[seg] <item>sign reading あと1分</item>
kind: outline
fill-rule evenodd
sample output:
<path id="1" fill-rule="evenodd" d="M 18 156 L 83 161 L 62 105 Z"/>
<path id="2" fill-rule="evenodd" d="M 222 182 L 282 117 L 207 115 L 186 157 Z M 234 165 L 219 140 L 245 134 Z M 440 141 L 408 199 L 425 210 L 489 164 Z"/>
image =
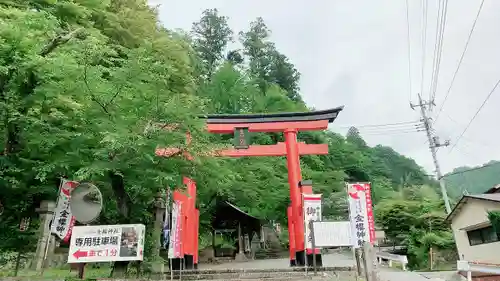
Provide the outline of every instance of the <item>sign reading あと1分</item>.
<path id="1" fill-rule="evenodd" d="M 108 262 L 113 261 L 126 261 L 143 260 L 143 256 L 145 232 L 145 226 L 141 224 L 130 224 L 128 225 L 111 225 L 89 226 L 77 226 L 73 228 L 69 251 L 68 263 Z"/>
<path id="2" fill-rule="evenodd" d="M 350 221 L 352 230 L 353 246 L 356 248 L 362 247 L 364 242 L 368 242 L 372 244 L 375 242 L 375 235 L 374 218 L 371 197 L 371 188 L 370 183 L 351 183 L 347 185 L 348 200 L 350 215 Z"/>

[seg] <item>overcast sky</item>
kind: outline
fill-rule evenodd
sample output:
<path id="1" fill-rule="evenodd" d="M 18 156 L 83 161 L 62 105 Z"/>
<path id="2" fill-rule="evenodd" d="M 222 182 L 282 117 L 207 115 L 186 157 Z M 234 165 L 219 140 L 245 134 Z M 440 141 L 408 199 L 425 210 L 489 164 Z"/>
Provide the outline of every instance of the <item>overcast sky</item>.
<path id="1" fill-rule="evenodd" d="M 435 171 L 424 132 L 405 133 L 412 130 L 411 125 L 404 125 L 393 127 L 362 128 L 366 125 L 418 121 L 420 114 L 409 107 L 410 93 L 409 87 L 406 6 L 404 0 L 314 0 L 310 1 L 288 0 L 154 0 L 155 4 L 160 3 L 160 19 L 167 28 L 190 29 L 193 22 L 198 20 L 203 10 L 209 8 L 217 8 L 220 13 L 229 17 L 229 22 L 235 33 L 248 29 L 249 23 L 257 17 L 263 17 L 272 32 L 271 38 L 281 52 L 288 56 L 302 74 L 300 86 L 302 95 L 308 105 L 317 109 L 325 109 L 344 105 L 345 109 L 330 128 L 335 131 L 344 133 L 349 125 L 359 126 L 364 137 L 370 145 L 382 144 L 390 146 L 399 152 L 413 158 L 430 173 Z M 461 67 L 443 110 L 435 126 L 435 130 L 442 140 L 449 138 L 453 144 L 484 100 L 500 77 L 500 0 L 486 0 Z M 495 144 L 500 137 L 498 113 L 495 117 L 495 108 L 500 106 L 500 88 L 489 100 L 466 133 L 453 150 L 449 147 L 439 149 L 438 156 L 443 170 L 448 173 L 455 167 L 465 165 L 478 165 L 493 159 L 500 159 L 500 151 Z M 434 115 L 438 112 L 457 66 L 481 0 L 449 0 L 446 26 Z M 411 100 L 417 103 L 417 94 L 421 89 L 421 76 L 423 49 L 423 0 L 409 0 L 412 86 Z M 429 92 L 436 28 L 437 0 L 427 0 L 429 4 L 423 94 L 427 99 Z"/>

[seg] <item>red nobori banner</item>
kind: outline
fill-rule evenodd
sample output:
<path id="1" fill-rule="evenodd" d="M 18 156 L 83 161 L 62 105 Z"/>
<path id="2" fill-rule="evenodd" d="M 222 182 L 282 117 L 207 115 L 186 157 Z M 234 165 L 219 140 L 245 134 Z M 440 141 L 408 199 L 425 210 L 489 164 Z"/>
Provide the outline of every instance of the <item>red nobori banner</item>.
<path id="1" fill-rule="evenodd" d="M 364 242 L 370 242 L 372 245 L 375 241 L 375 230 L 374 219 L 371 195 L 371 187 L 370 183 L 348 183 L 347 188 L 350 216 L 350 220 L 352 231 L 353 244 L 355 248 L 361 247 Z"/>
<path id="2" fill-rule="evenodd" d="M 71 192 L 79 183 L 75 181 L 69 181 L 62 178 L 59 191 L 56 208 L 54 214 L 51 226 L 51 233 L 55 235 L 60 239 L 66 242 L 68 242 L 71 236 L 72 230 L 75 223 L 75 219 L 71 212 L 70 206 Z"/>

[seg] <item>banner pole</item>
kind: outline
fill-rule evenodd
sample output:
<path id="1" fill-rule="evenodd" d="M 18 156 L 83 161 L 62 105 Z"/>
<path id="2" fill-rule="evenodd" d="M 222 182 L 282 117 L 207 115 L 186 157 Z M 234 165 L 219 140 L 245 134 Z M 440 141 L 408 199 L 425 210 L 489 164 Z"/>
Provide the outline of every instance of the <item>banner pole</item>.
<path id="1" fill-rule="evenodd" d="M 45 240 L 45 245 L 42 260 L 41 270 L 40 275 L 43 276 L 45 267 L 46 259 L 48 254 L 48 250 L 51 236 L 52 236 L 52 226 L 54 225 L 54 221 L 56 213 L 57 212 L 55 212 L 59 203 L 61 190 L 64 183 L 64 179 L 60 177 L 60 182 L 58 191 L 57 195 L 56 204 L 53 213 L 51 214 L 51 218 L 49 221 L 49 228 L 48 232 L 47 237 Z"/>
<path id="2" fill-rule="evenodd" d="M 361 264 L 359 259 L 359 255 L 357 254 L 357 250 L 355 246 L 354 236 L 352 232 L 353 231 L 352 218 L 351 219 L 352 214 L 351 205 L 349 199 L 349 183 L 345 181 L 346 200 L 348 211 L 348 217 L 350 225 L 351 239 L 352 244 L 351 246 L 353 258 L 355 262 L 356 270 L 355 275 L 356 273 L 356 280 L 358 280 L 360 275 L 361 275 Z"/>
<path id="3" fill-rule="evenodd" d="M 308 275 L 308 271 L 307 252 L 307 238 L 308 240 L 307 233 L 307 228 L 308 226 L 306 222 L 306 217 L 305 198 L 304 193 L 302 193 L 302 208 L 303 222 L 302 222 L 304 226 L 304 256 L 305 272 L 306 276 Z"/>
<path id="4" fill-rule="evenodd" d="M 317 275 L 316 254 L 316 248 L 314 234 L 314 224 L 312 220 L 310 223 L 310 230 L 312 238 L 312 242 L 313 258 L 313 263 L 314 275 Z"/>
<path id="5" fill-rule="evenodd" d="M 170 280 L 173 280 L 173 271 L 172 260 L 170 257 L 169 261 L 170 273 Z"/>

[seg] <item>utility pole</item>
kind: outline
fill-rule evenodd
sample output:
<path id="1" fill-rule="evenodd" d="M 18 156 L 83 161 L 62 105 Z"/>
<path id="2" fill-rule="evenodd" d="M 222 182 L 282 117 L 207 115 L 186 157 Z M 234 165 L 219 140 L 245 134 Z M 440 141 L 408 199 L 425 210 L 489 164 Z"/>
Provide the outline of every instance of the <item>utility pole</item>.
<path id="1" fill-rule="evenodd" d="M 446 184 L 441 171 L 437 157 L 436 149 L 443 146 L 447 146 L 451 143 L 448 140 L 441 144 L 437 136 L 433 136 L 432 125 L 431 120 L 428 115 L 428 109 L 433 105 L 433 101 L 423 101 L 420 94 L 418 96 L 419 103 L 415 105 L 410 102 L 410 106 L 413 110 L 416 107 L 420 107 L 421 114 L 424 125 L 429 143 L 429 147 L 432 155 L 435 168 L 436 176 L 439 181 L 446 210 L 447 214 L 451 213 L 451 209 L 447 192 L 446 188 Z"/>

